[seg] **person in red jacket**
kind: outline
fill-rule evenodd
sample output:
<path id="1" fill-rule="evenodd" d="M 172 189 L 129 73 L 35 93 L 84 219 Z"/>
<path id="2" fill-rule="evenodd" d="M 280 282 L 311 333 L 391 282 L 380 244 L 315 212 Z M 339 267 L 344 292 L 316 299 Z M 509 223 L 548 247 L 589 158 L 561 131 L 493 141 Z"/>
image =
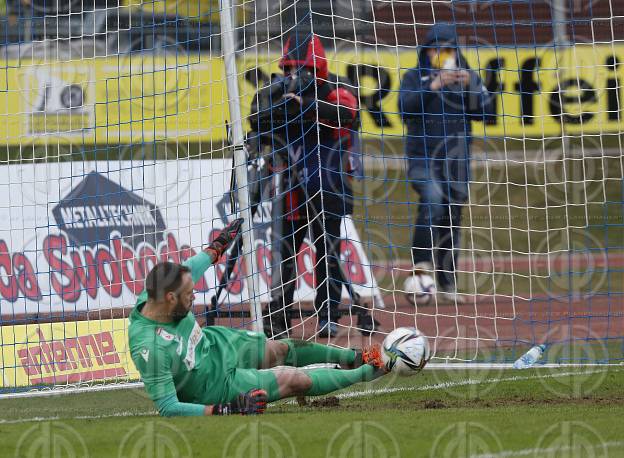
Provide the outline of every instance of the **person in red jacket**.
<path id="1" fill-rule="evenodd" d="M 284 75 L 275 75 L 270 87 L 256 107 L 257 116 L 252 123 L 253 130 L 270 141 L 274 156 L 281 154 L 283 158 L 286 193 L 281 226 L 280 255 L 279 265 L 274 265 L 271 301 L 265 321 L 265 331 L 269 336 L 286 337 L 290 326 L 289 312 L 297 282 L 295 256 L 309 230 L 316 252 L 315 274 L 316 280 L 315 308 L 318 314 L 320 336 L 334 336 L 337 332 L 338 311 L 344 279 L 339 263 L 340 233 L 342 217 L 353 212 L 353 197 L 349 174 L 349 154 L 354 133 L 358 128 L 358 102 L 354 94 L 329 73 L 324 49 L 319 38 L 304 29 L 298 28 L 287 39 L 279 65 Z M 368 315 L 361 315 L 359 325 L 366 331 L 372 330 L 374 320 Z"/>

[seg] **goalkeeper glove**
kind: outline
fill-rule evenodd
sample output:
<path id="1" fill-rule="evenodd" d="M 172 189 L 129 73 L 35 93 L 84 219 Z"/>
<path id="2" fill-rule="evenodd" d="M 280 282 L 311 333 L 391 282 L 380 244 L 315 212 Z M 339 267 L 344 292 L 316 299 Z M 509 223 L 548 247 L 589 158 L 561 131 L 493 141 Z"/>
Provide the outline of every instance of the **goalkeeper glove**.
<path id="1" fill-rule="evenodd" d="M 235 400 L 231 403 L 212 405 L 212 415 L 229 415 L 233 414 L 248 415 L 255 415 L 264 413 L 268 399 L 267 392 L 261 389 L 253 389 L 245 393 L 240 393 Z"/>
<path id="2" fill-rule="evenodd" d="M 212 252 L 214 261 L 215 262 L 219 259 L 237 237 L 240 232 L 243 221 L 243 218 L 238 218 L 226 226 L 222 231 L 218 237 L 209 244 L 205 251 Z"/>

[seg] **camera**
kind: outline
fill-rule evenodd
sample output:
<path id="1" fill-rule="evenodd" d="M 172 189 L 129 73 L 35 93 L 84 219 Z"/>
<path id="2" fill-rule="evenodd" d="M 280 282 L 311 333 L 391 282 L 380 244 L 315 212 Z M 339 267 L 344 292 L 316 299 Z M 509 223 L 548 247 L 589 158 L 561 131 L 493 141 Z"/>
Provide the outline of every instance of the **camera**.
<path id="1" fill-rule="evenodd" d="M 284 98 L 285 94 L 291 93 L 303 97 L 315 95 L 314 72 L 306 68 L 301 68 L 295 73 L 286 76 L 273 74 L 269 85 L 258 91 L 252 102 L 249 120 L 251 129 L 261 135 L 281 135 L 286 139 L 287 129 L 296 129 L 301 130 L 307 123 L 312 124 L 315 120 L 308 120 L 304 117 L 301 105 L 294 99 Z"/>

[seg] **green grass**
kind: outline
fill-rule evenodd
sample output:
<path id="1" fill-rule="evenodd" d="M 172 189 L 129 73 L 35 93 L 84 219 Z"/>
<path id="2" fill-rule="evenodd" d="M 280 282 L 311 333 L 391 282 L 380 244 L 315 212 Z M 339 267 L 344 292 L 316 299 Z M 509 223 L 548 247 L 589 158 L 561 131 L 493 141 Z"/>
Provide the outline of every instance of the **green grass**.
<path id="1" fill-rule="evenodd" d="M 141 390 L 125 390 L 0 401 L 0 456 L 73 456 L 81 456 L 86 453 L 93 457 L 138 456 L 307 456 L 311 457 L 326 456 L 470 456 L 540 448 L 536 456 L 544 456 L 549 448 L 558 447 L 564 456 L 622 456 L 624 449 L 621 432 L 621 419 L 624 414 L 624 368 L 536 369 L 527 371 L 493 370 L 428 370 L 414 378 L 387 377 L 343 392 L 338 405 L 302 407 L 282 401 L 272 405 L 263 417 L 184 418 L 164 419 L 153 415 L 153 407 Z M 33 417 L 60 417 L 53 420 L 31 421 Z M 378 390 L 367 394 L 362 390 Z"/>

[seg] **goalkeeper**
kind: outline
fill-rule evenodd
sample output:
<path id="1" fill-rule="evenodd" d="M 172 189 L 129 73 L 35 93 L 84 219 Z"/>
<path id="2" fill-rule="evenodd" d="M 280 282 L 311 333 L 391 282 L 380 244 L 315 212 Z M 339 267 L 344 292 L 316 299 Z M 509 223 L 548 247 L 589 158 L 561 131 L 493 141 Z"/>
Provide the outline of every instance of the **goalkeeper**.
<path id="1" fill-rule="evenodd" d="M 298 395 L 322 395 L 362 381 L 370 381 L 385 373 L 378 346 L 363 351 L 330 347 L 314 343 L 288 339 L 277 341 L 266 340 L 265 334 L 216 326 L 201 328 L 193 315 L 194 285 L 208 268 L 218 260 L 240 231 L 242 218 L 231 223 L 205 250 L 181 264 L 166 262 L 157 264 L 147 276 L 145 289 L 139 296 L 130 317 L 129 342 L 132 358 L 143 380 L 146 391 L 162 416 L 189 416 L 263 413 L 267 402 Z M 262 371 L 258 369 L 285 365 L 299 367 L 314 363 L 336 363 L 349 370 L 320 368 L 309 370 L 284 368 Z"/>

